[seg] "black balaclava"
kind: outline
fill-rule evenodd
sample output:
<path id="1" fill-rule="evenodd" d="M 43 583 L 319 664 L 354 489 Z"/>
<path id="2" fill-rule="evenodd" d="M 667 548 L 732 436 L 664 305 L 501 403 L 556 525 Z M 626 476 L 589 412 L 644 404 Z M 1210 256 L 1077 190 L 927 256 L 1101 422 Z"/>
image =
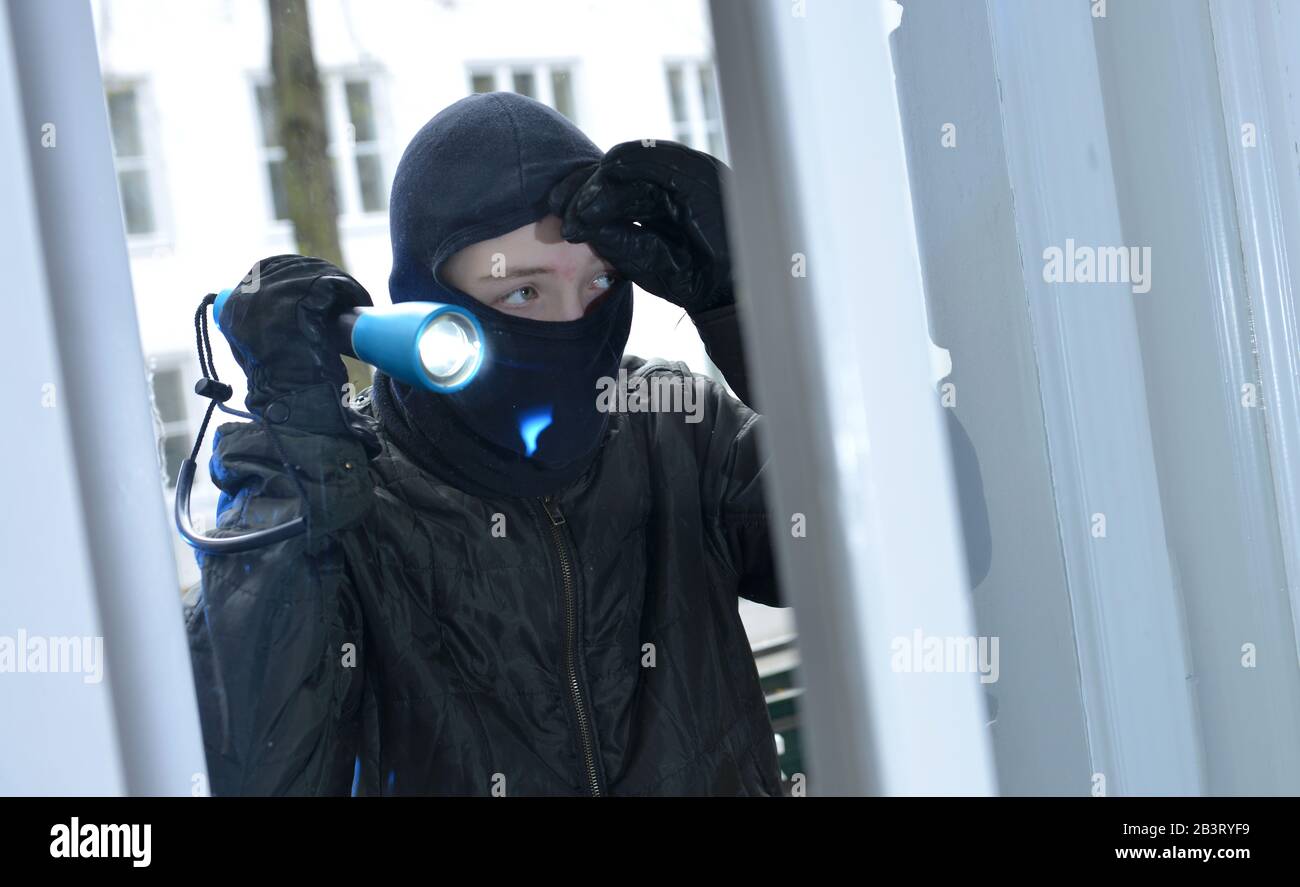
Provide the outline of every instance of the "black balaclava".
<path id="1" fill-rule="evenodd" d="M 456 393 L 437 394 L 375 374 L 375 400 L 384 426 L 408 455 L 450 484 L 474 495 L 538 496 L 552 493 L 581 477 L 599 451 L 609 416 L 597 409 L 597 380 L 616 376 L 633 316 L 631 284 L 622 280 L 586 315 L 575 321 L 547 322 L 506 315 L 452 286 L 440 274 L 447 260 L 463 247 L 510 232 L 546 216 L 548 190 L 575 169 L 598 162 L 603 153 L 570 121 L 541 102 L 511 93 L 470 95 L 441 111 L 418 132 L 405 151 L 395 175 L 390 204 L 390 222 L 394 259 L 389 288 L 393 301 L 433 301 L 454 304 L 474 313 L 485 333 L 485 361 L 475 380 Z"/>

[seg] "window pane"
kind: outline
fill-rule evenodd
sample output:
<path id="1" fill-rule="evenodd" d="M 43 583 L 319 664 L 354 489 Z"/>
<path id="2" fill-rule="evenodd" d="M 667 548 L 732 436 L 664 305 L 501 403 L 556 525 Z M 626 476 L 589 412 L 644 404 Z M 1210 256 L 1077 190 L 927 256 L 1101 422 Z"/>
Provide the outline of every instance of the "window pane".
<path id="1" fill-rule="evenodd" d="M 674 121 L 679 122 L 687 120 L 687 111 L 683 81 L 683 74 L 681 66 L 675 65 L 667 67 L 667 74 L 672 117 Z"/>
<path id="2" fill-rule="evenodd" d="M 155 404 L 162 422 L 167 423 L 185 420 L 186 415 L 185 402 L 185 391 L 181 371 L 174 367 L 157 371 L 153 374 L 152 383 Z"/>
<path id="3" fill-rule="evenodd" d="M 555 109 L 572 121 L 574 117 L 572 82 L 570 70 L 562 68 L 552 69 L 551 78 Z"/>
<path id="4" fill-rule="evenodd" d="M 721 114 L 718 102 L 714 72 L 711 64 L 700 65 L 699 72 L 699 79 L 703 103 L 703 112 L 710 123 L 721 118 Z"/>
<path id="5" fill-rule="evenodd" d="M 350 120 L 354 128 L 354 142 L 370 142 L 377 138 L 371 94 L 371 84 L 366 81 L 348 81 L 345 86 L 347 103 Z"/>
<path id="6" fill-rule="evenodd" d="M 108 103 L 111 130 L 115 156 L 120 157 L 138 157 L 143 155 L 143 142 L 141 137 L 136 92 L 133 88 L 109 92 Z"/>
<path id="7" fill-rule="evenodd" d="M 373 154 L 360 154 L 355 158 L 363 212 L 381 211 L 387 208 L 380 156 Z"/>
<path id="8" fill-rule="evenodd" d="M 155 227 L 148 183 L 148 175 L 144 170 L 121 171 L 118 175 L 119 188 L 127 234 L 144 234 L 153 232 Z"/>
<path id="9" fill-rule="evenodd" d="M 726 160 L 724 143 L 721 124 L 717 121 L 710 121 L 707 126 L 708 153 L 721 160 Z"/>
<path id="10" fill-rule="evenodd" d="M 278 129 L 275 117 L 275 105 L 272 87 L 268 84 L 260 84 L 255 87 L 260 122 L 262 145 L 266 147 L 277 147 L 279 143 Z"/>
<path id="11" fill-rule="evenodd" d="M 714 70 L 712 64 L 702 64 L 699 69 L 699 84 L 701 92 L 708 152 L 721 159 L 725 159 L 725 150 L 722 126 L 722 118 L 717 94 Z"/>
<path id="12" fill-rule="evenodd" d="M 474 73 L 471 78 L 473 93 L 485 93 L 495 91 L 495 79 L 493 73 Z"/>
<path id="13" fill-rule="evenodd" d="M 529 97 L 535 98 L 535 79 L 533 73 L 528 70 L 516 70 L 513 74 L 513 90 L 517 93 Z"/>
<path id="14" fill-rule="evenodd" d="M 289 218 L 287 207 L 287 195 L 285 186 L 283 165 L 285 161 L 279 160 L 272 160 L 267 163 L 268 176 L 271 190 L 273 215 L 276 220 L 284 220 Z"/>
<path id="15" fill-rule="evenodd" d="M 174 487 L 178 472 L 182 461 L 188 457 L 192 448 L 192 443 L 187 434 L 178 434 L 166 437 L 163 442 L 164 468 L 167 488 Z"/>

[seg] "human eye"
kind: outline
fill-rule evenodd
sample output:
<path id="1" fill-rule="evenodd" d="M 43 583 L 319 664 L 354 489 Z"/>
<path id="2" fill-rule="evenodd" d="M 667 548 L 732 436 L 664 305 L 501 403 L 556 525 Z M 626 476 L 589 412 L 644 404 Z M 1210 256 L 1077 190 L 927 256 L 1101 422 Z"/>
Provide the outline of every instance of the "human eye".
<path id="1" fill-rule="evenodd" d="M 505 294 L 497 299 L 495 304 L 500 307 L 511 308 L 518 308 L 523 307 L 537 298 L 537 291 L 531 286 L 524 286 Z"/>
<path id="2" fill-rule="evenodd" d="M 596 276 L 591 283 L 594 288 L 601 290 L 605 290 L 610 288 L 618 282 L 618 276 L 616 272 L 612 270 L 605 270 Z"/>

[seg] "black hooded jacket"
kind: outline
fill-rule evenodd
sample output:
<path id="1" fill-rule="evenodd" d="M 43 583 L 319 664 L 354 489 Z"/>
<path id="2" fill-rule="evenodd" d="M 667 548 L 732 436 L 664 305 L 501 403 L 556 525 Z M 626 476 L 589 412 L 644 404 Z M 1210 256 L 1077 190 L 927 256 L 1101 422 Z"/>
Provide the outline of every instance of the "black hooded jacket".
<path id="1" fill-rule="evenodd" d="M 223 493 L 216 536 L 276 525 L 311 510 L 329 514 L 328 529 L 244 554 L 199 555 L 203 581 L 186 617 L 213 794 L 524 795 L 780 795 L 782 790 L 772 727 L 738 606 L 739 597 L 780 607 L 763 498 L 762 418 L 717 383 L 682 364 L 623 358 L 631 386 L 655 378 L 695 386 L 700 422 L 685 412 L 611 412 L 596 451 L 578 476 L 542 496 L 514 496 L 457 483 L 456 468 L 439 459 L 439 428 L 422 427 L 393 381 L 377 373 L 373 396 L 356 417 L 372 441 L 261 423 L 227 423 L 217 430 L 210 474 Z M 514 229 L 544 215 L 544 191 L 567 161 L 562 131 L 542 139 L 505 106 L 486 152 L 515 158 L 512 176 L 455 185 L 481 214 L 477 227 L 433 244 L 418 231 L 426 208 L 399 167 L 393 200 L 394 298 L 448 299 L 422 271 L 461 246 Z M 694 318 L 711 356 L 742 400 L 748 399 L 733 307 Z M 472 118 L 492 96 L 460 102 Z M 402 164 L 430 145 L 417 135 Z M 493 200 L 518 206 L 502 217 Z"/>

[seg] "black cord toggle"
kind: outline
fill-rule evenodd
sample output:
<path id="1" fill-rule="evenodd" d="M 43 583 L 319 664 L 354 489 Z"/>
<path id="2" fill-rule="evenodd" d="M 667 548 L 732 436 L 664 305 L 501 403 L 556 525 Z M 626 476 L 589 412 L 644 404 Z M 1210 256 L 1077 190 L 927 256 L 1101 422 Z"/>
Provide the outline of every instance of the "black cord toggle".
<path id="1" fill-rule="evenodd" d="M 203 378 L 194 385 L 194 392 L 200 396 L 222 403 L 226 402 L 234 395 L 232 386 L 211 378 Z"/>

